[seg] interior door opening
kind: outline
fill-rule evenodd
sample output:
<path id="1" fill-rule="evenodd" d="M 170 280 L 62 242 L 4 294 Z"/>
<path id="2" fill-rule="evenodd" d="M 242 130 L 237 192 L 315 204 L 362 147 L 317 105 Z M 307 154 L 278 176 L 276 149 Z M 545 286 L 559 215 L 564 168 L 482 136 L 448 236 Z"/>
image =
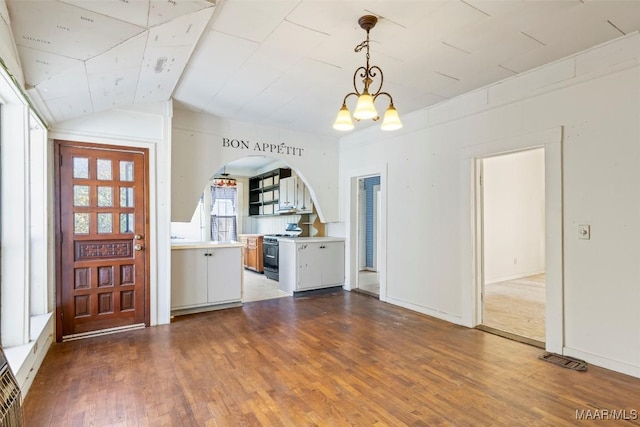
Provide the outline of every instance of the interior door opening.
<path id="1" fill-rule="evenodd" d="M 478 169 L 477 192 L 479 199 L 481 246 L 481 266 L 478 281 L 480 287 L 481 315 L 480 328 L 544 348 L 545 336 L 545 168 L 544 147 L 530 150 L 478 159 Z"/>
<path id="2" fill-rule="evenodd" d="M 358 262 L 357 290 L 378 297 L 380 296 L 380 277 L 379 268 L 381 224 L 380 217 L 381 202 L 380 181 L 380 175 L 358 178 Z"/>

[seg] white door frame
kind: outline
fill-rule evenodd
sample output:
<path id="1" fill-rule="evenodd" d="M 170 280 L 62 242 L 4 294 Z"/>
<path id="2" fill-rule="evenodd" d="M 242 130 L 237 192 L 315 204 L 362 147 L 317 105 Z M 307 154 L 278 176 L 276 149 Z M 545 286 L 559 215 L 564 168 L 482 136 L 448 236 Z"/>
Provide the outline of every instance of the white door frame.
<path id="1" fill-rule="evenodd" d="M 469 147 L 461 152 L 461 183 L 463 190 L 461 194 L 462 199 L 461 230 L 469 230 L 468 239 L 463 240 L 463 250 L 470 255 L 471 270 L 467 273 L 470 277 L 463 277 L 466 289 L 462 301 L 463 323 L 473 327 L 481 323 L 480 285 L 483 273 L 482 269 L 481 208 L 476 182 L 480 174 L 477 159 L 535 148 L 545 148 L 545 253 L 546 274 L 545 319 L 546 351 L 562 354 L 564 345 L 563 263 L 562 243 L 563 239 L 562 180 L 562 127 L 489 142 Z"/>
<path id="2" fill-rule="evenodd" d="M 378 269 L 380 284 L 379 300 L 387 301 L 387 286 L 386 269 L 387 259 L 386 255 L 387 229 L 386 216 L 387 196 L 386 192 L 387 184 L 387 165 L 385 164 L 383 170 L 377 169 L 366 169 L 353 171 L 345 177 L 349 203 L 346 204 L 345 218 L 347 218 L 345 234 L 347 238 L 345 250 L 345 273 L 346 277 L 344 289 L 349 290 L 356 289 L 358 285 L 359 261 L 359 250 L 358 246 L 359 232 L 359 184 L 360 179 L 372 176 L 380 176 L 380 210 L 379 225 L 380 231 L 379 240 Z"/>

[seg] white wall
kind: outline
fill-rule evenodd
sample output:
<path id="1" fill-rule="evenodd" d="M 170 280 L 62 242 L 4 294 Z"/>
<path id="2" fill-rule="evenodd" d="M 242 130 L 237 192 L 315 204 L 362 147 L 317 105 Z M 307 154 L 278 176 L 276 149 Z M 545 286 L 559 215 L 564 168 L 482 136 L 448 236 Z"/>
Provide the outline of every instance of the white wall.
<path id="1" fill-rule="evenodd" d="M 472 195 L 471 162 L 466 159 L 474 147 L 495 146 L 499 153 L 501 140 L 528 140 L 528 136 L 554 128 L 562 128 L 562 171 L 545 171 L 561 183 L 562 202 L 551 208 L 554 216 L 563 219 L 557 232 L 561 247 L 553 261 L 562 268 L 558 275 L 559 289 L 553 289 L 554 301 L 561 301 L 553 309 L 554 349 L 605 367 L 640 377 L 640 309 L 640 244 L 640 229 L 635 226 L 640 215 L 640 167 L 640 37 L 637 33 L 454 99 L 434 107 L 404 116 L 405 128 L 393 133 L 383 133 L 374 127 L 342 138 L 340 152 L 341 216 L 345 224 L 331 229 L 349 234 L 351 178 L 364 170 L 386 171 L 386 244 L 386 301 L 401 305 L 461 324 L 475 326 L 474 285 L 473 218 L 469 199 Z M 591 224 L 592 240 L 578 240 L 577 224 Z M 355 267 L 347 255 L 348 272 Z M 531 145 L 539 145 L 533 137 Z"/>
<path id="2" fill-rule="evenodd" d="M 323 222 L 333 222 L 338 220 L 338 139 L 314 135 L 226 120 L 208 115 L 175 110 L 173 122 L 172 183 L 172 221 L 189 221 L 201 192 L 209 178 L 226 164 L 231 161 L 251 155 L 266 155 L 281 161 L 293 169 L 302 178 L 310 192 L 319 215 Z M 223 145 L 223 138 L 242 140 L 248 142 L 249 148 L 235 148 Z M 286 154 L 286 148 L 278 152 L 277 148 L 280 144 L 297 149 Z M 256 144 L 261 148 L 267 143 L 266 151 L 258 151 Z"/>
<path id="3" fill-rule="evenodd" d="M 147 148 L 149 152 L 149 193 L 150 233 L 146 240 L 146 247 L 150 252 L 150 295 L 151 299 L 150 316 L 152 325 L 170 323 L 170 219 L 171 197 L 170 185 L 171 181 L 171 126 L 172 106 L 170 102 L 163 102 L 122 109 L 117 109 L 55 124 L 50 128 L 49 138 L 94 143 Z"/>
<path id="4" fill-rule="evenodd" d="M 504 155 L 490 157 L 483 160 L 483 200 L 484 266 L 484 283 L 492 283 L 542 273 L 545 268 L 545 193 L 544 149 L 536 149 Z"/>

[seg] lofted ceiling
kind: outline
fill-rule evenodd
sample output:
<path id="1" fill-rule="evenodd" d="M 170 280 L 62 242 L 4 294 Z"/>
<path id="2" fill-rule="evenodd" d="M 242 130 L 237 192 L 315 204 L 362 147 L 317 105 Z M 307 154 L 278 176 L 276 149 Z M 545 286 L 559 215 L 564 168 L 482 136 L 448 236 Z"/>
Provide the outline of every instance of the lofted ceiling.
<path id="1" fill-rule="evenodd" d="M 240 121 L 329 135 L 339 135 L 331 126 L 345 94 L 351 91 L 354 70 L 365 63 L 364 52 L 355 53 L 353 48 L 367 36 L 357 23 L 359 17 L 368 13 L 380 17 L 377 26 L 371 30 L 371 62 L 384 70 L 384 89 L 391 93 L 401 116 L 624 35 L 640 30 L 640 0 L 340 0 L 63 0 L 6 0 L 8 17 L 19 54 L 27 90 L 45 118 L 54 123 L 113 108 L 174 98 L 176 107 Z M 359 122 L 357 129 L 371 124 Z"/>

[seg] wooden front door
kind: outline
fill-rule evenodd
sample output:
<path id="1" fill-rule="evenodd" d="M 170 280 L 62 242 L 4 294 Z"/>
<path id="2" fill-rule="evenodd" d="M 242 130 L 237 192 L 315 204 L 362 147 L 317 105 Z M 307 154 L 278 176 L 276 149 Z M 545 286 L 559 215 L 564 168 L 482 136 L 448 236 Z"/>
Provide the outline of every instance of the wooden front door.
<path id="1" fill-rule="evenodd" d="M 58 264 L 57 303 L 57 340 L 93 332 L 149 323 L 148 290 L 148 256 L 144 246 L 148 232 L 147 209 L 147 150 L 56 141 L 56 153 L 58 160 L 56 179 Z"/>

